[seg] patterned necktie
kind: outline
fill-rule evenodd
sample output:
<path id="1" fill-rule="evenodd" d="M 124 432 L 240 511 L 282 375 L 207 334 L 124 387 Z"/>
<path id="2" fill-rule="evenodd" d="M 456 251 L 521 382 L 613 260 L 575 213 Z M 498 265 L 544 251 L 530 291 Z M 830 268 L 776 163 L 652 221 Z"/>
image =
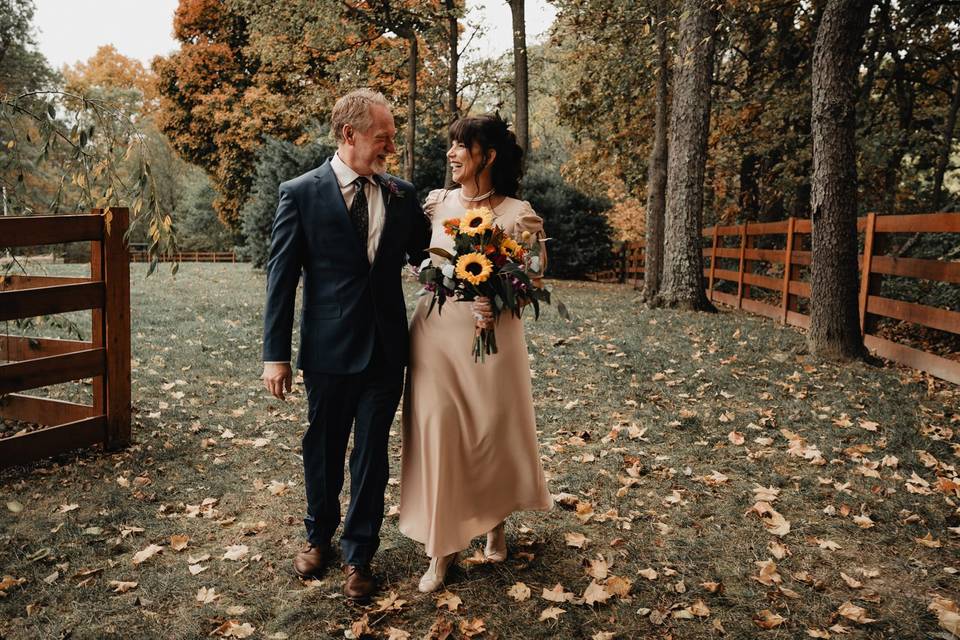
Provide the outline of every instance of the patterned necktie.
<path id="1" fill-rule="evenodd" d="M 365 177 L 359 177 L 353 183 L 357 189 L 350 209 L 350 219 L 358 235 L 365 257 L 367 253 L 369 221 L 368 204 L 364 188 L 368 181 Z"/>

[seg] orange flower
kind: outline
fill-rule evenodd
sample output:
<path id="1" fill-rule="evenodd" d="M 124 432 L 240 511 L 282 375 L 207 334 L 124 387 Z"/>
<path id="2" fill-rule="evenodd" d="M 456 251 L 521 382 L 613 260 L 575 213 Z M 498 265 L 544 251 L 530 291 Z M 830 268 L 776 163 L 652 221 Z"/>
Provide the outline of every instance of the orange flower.
<path id="1" fill-rule="evenodd" d="M 484 253 L 487 255 L 491 255 L 497 252 L 497 248 L 492 244 L 487 244 L 484 248 Z"/>
<path id="2" fill-rule="evenodd" d="M 443 224 L 446 235 L 454 236 L 457 234 L 458 228 L 460 224 L 460 220 L 457 218 L 449 218 L 451 219 L 444 220 Z"/>

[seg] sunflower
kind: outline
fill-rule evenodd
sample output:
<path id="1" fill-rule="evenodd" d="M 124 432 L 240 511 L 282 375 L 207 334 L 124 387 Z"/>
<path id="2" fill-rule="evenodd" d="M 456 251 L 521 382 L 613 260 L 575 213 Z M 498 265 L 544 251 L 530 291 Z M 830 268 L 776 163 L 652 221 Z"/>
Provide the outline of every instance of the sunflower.
<path id="1" fill-rule="evenodd" d="M 523 254 L 523 250 L 519 243 L 509 237 L 505 237 L 501 243 L 500 248 L 503 254 L 513 259 L 521 258 Z"/>
<path id="2" fill-rule="evenodd" d="M 479 208 L 466 211 L 461 219 L 460 226 L 460 231 L 470 236 L 481 234 L 491 228 L 493 218 L 492 213 L 488 208 Z"/>
<path id="3" fill-rule="evenodd" d="M 458 258 L 456 265 L 456 275 L 460 278 L 474 285 L 478 285 L 487 280 L 492 272 L 493 266 L 490 260 L 482 254 L 474 252 L 463 255 Z"/>

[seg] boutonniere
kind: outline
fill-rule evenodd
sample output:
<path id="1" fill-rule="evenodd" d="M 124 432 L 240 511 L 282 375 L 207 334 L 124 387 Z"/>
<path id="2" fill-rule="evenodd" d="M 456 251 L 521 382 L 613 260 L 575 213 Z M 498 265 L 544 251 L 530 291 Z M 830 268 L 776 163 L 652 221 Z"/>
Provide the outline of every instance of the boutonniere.
<path id="1" fill-rule="evenodd" d="M 400 187 L 400 185 L 392 178 L 385 179 L 380 177 L 381 184 L 387 188 L 388 194 L 387 202 L 388 206 L 393 196 L 399 199 L 404 198 L 406 194 Z"/>

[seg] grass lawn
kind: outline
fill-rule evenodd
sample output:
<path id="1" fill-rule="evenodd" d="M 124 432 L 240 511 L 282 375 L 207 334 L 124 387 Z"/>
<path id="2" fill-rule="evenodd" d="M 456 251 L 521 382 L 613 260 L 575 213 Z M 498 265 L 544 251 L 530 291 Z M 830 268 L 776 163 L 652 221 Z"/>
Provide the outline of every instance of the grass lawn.
<path id="1" fill-rule="evenodd" d="M 202 638 L 214 633 L 261 638 L 350 638 L 369 628 L 375 637 L 472 637 L 527 638 L 805 638 L 949 638 L 928 606 L 936 595 L 960 602 L 960 491 L 956 469 L 960 450 L 960 391 L 901 368 L 813 362 L 798 331 L 740 313 L 699 314 L 643 309 L 629 287 L 566 282 L 551 283 L 576 318 L 566 323 L 550 308 L 539 322 L 527 323 L 542 455 L 558 507 L 549 512 L 516 514 L 507 524 L 511 558 L 500 566 L 461 561 L 443 596 L 418 594 L 415 585 L 427 562 L 420 547 L 395 529 L 399 487 L 391 480 L 381 550 L 374 561 L 384 600 L 365 607 L 343 601 L 339 571 L 313 583 L 295 579 L 289 565 L 302 539 L 303 487 L 299 445 L 306 418 L 302 383 L 285 404 L 267 397 L 258 378 L 264 278 L 245 265 L 183 265 L 176 279 L 165 269 L 145 281 L 143 265 L 132 265 L 134 445 L 120 453 L 82 452 L 0 475 L 0 575 L 11 575 L 0 592 L 0 638 Z M 392 478 L 399 476 L 399 421 L 392 438 Z M 50 392 L 60 397 L 83 397 L 84 385 L 63 385 Z"/>

